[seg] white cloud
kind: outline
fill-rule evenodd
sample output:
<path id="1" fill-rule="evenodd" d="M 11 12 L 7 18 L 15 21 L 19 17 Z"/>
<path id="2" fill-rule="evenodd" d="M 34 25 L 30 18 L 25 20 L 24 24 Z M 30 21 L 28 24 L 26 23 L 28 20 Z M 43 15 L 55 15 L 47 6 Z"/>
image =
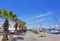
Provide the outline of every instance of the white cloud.
<path id="1" fill-rule="evenodd" d="M 51 15 L 52 14 L 54 13 L 52 12 L 47 12 L 45 13 L 41 13 L 40 15 L 36 16 L 35 17 L 35 18 L 39 18 Z"/>

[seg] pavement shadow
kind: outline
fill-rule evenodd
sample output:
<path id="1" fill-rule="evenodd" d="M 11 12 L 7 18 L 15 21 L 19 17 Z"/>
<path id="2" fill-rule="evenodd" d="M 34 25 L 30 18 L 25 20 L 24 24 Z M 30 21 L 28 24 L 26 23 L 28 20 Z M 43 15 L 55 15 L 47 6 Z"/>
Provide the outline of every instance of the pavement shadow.
<path id="1" fill-rule="evenodd" d="M 12 41 L 23 40 L 25 39 L 22 37 L 15 37 L 11 39 L 13 40 Z"/>

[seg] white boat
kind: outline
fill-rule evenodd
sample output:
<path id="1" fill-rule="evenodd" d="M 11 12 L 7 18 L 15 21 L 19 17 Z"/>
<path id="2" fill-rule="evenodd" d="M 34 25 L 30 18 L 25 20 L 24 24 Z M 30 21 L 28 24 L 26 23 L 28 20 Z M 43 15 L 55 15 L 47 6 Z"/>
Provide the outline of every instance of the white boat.
<path id="1" fill-rule="evenodd" d="M 52 30 L 47 33 L 56 34 L 60 34 L 60 31 Z"/>

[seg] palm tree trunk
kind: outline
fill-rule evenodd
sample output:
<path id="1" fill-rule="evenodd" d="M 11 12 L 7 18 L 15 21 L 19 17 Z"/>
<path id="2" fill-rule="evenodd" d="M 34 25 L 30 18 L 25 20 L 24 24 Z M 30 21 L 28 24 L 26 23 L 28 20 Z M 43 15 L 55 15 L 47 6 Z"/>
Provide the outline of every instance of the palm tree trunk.
<path id="1" fill-rule="evenodd" d="M 15 34 L 17 34 L 17 30 L 18 24 L 16 22 L 15 27 Z"/>
<path id="2" fill-rule="evenodd" d="M 5 19 L 4 26 L 4 38 L 8 40 L 8 36 L 9 32 L 8 27 L 9 29 L 9 23 L 8 19 Z"/>
<path id="3" fill-rule="evenodd" d="M 22 33 L 23 31 L 23 26 L 22 28 Z"/>
<path id="4" fill-rule="evenodd" d="M 17 34 L 17 28 L 15 28 L 15 34 Z"/>
<path id="5" fill-rule="evenodd" d="M 22 29 L 21 30 L 21 25 L 19 25 L 19 33 L 21 33 Z"/>

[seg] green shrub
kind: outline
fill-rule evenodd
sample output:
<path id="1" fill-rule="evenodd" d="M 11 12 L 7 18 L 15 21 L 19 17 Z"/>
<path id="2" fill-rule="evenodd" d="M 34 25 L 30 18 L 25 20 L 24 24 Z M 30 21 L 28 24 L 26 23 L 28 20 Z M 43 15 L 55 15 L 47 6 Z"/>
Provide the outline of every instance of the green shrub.
<path id="1" fill-rule="evenodd" d="M 33 33 L 37 34 L 39 32 L 37 30 L 33 30 Z"/>

